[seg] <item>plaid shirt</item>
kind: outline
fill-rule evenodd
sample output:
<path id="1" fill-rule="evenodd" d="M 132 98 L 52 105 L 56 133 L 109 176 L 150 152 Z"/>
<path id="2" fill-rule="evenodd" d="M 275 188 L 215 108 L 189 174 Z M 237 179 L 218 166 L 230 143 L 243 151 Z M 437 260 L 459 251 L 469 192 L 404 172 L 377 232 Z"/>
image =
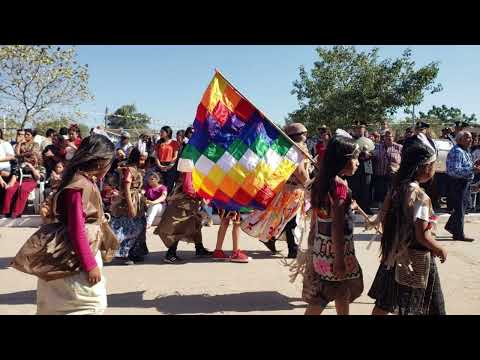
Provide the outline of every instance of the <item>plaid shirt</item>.
<path id="1" fill-rule="evenodd" d="M 455 178 L 473 179 L 474 175 L 473 167 L 473 163 L 471 154 L 463 149 L 459 145 L 455 145 L 449 152 L 447 156 L 446 164 L 447 170 L 447 174 Z"/>
<path id="2" fill-rule="evenodd" d="M 373 154 L 375 162 L 375 175 L 380 176 L 385 176 L 390 175 L 388 170 L 388 166 L 392 164 L 400 165 L 401 157 L 402 145 L 395 143 L 388 147 L 386 147 L 384 143 L 382 143 L 375 147 L 374 154 Z"/>

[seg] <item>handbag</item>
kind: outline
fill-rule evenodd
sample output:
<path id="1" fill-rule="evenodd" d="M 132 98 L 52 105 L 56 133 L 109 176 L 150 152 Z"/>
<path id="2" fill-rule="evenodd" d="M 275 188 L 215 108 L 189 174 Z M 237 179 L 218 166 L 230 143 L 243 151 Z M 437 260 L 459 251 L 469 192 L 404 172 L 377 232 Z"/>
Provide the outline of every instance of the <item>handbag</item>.
<path id="1" fill-rule="evenodd" d="M 395 268 L 395 281 L 401 285 L 413 288 L 426 289 L 430 270 L 431 256 L 430 251 L 412 249 L 408 249 L 408 253 L 405 261 L 397 261 Z"/>

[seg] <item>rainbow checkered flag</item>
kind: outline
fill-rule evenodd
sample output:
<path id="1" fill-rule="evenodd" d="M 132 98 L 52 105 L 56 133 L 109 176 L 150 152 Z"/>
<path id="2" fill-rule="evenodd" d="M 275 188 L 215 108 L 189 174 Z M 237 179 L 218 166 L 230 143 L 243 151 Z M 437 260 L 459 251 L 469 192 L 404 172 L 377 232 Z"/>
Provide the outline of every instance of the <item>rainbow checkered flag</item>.
<path id="1" fill-rule="evenodd" d="M 178 166 L 179 171 L 192 172 L 193 185 L 197 194 L 203 198 L 210 201 L 218 208 L 229 210 L 265 209 L 274 197 L 278 193 L 304 157 L 301 151 L 287 139 L 285 135 L 267 120 L 264 115 L 239 93 L 220 73 L 216 72 L 199 105 L 194 123 L 194 134 L 183 151 Z"/>

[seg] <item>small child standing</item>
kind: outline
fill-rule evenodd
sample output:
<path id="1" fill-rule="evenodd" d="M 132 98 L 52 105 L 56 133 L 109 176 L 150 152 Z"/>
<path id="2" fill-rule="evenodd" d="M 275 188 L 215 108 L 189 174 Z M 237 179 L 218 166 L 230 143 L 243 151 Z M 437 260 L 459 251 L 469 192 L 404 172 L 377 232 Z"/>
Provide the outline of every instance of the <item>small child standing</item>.
<path id="1" fill-rule="evenodd" d="M 62 180 L 63 170 L 64 172 L 64 166 L 63 162 L 58 162 L 55 166 L 51 173 L 48 181 L 50 189 L 53 192 L 57 190 Z"/>
<path id="2" fill-rule="evenodd" d="M 218 260 L 222 261 L 228 260 L 232 262 L 243 263 L 247 263 L 252 259 L 239 249 L 239 240 L 240 234 L 241 216 L 238 211 L 230 211 L 223 209 L 218 209 L 218 212 L 221 219 L 221 224 L 218 231 L 216 247 L 213 256 L 213 260 Z M 233 247 L 233 252 L 231 257 L 227 257 L 227 255 L 223 252 L 222 248 L 226 233 L 230 224 L 231 220 L 233 223 L 232 231 Z"/>
<path id="3" fill-rule="evenodd" d="M 51 211 L 53 200 L 53 198 L 61 183 L 64 170 L 64 164 L 61 162 L 57 162 L 53 169 L 47 182 L 48 190 L 48 194 L 44 201 L 41 203 L 39 212 L 41 217 L 44 224 L 50 223 L 53 219 L 51 217 Z"/>
<path id="4" fill-rule="evenodd" d="M 166 187 L 161 184 L 161 178 L 159 174 L 155 173 L 151 173 L 147 179 L 147 184 L 144 189 L 145 193 L 147 209 L 147 230 L 151 227 L 157 215 L 162 215 L 165 209 L 165 202 L 167 195 L 168 191 Z"/>

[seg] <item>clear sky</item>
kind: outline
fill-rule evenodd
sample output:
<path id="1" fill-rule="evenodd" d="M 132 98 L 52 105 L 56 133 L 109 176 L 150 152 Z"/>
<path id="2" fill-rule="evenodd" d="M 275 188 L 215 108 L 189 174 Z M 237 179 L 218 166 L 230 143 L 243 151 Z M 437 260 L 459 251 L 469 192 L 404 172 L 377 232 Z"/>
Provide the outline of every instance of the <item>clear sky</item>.
<path id="1" fill-rule="evenodd" d="M 79 60 L 83 63 L 88 63 L 90 72 L 90 88 L 96 100 L 81 106 L 81 111 L 103 113 L 107 105 L 111 113 L 121 105 L 135 103 L 139 112 L 145 112 L 154 119 L 153 128 L 169 125 L 175 129 L 184 128 L 193 122 L 197 106 L 213 74 L 216 67 L 245 95 L 275 122 L 282 123 L 286 115 L 297 108 L 296 96 L 290 94 L 293 81 L 297 79 L 299 66 L 303 65 L 310 69 L 317 57 L 314 46 L 272 46 L 268 45 L 242 46 L 238 45 L 220 46 L 187 45 L 169 46 L 119 46 L 93 45 L 78 47 Z M 443 105 L 459 107 L 466 113 L 480 115 L 480 46 L 456 46 L 450 45 L 436 46 L 380 45 L 380 57 L 398 57 L 407 46 L 413 50 L 413 58 L 419 67 L 433 61 L 441 61 L 438 81 L 445 87 L 442 92 L 427 96 L 418 111 L 426 111 L 433 105 Z M 88 126 L 102 123 L 102 115 L 89 114 Z M 368 50 L 374 46 L 356 46 L 360 50 Z"/>

